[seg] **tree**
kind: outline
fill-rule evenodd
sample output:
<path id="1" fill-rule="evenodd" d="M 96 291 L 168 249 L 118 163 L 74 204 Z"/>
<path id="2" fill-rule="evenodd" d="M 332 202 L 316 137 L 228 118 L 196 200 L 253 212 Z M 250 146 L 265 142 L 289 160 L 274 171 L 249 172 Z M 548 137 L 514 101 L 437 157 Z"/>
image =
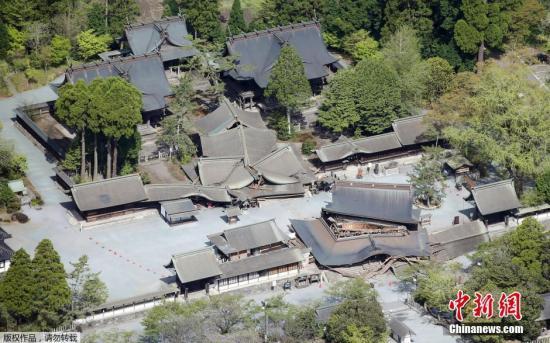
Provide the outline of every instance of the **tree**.
<path id="1" fill-rule="evenodd" d="M 231 8 L 229 21 L 228 26 L 231 35 L 236 35 L 247 31 L 247 27 L 245 22 L 240 0 L 234 0 Z"/>
<path id="2" fill-rule="evenodd" d="M 9 315 L 15 319 L 17 325 L 28 323 L 31 319 L 33 314 L 32 299 L 34 283 L 32 275 L 32 266 L 30 257 L 24 249 L 20 249 L 11 257 L 11 265 L 0 284 L 0 301 L 5 307 Z"/>
<path id="3" fill-rule="evenodd" d="M 443 168 L 443 164 L 440 159 L 439 152 L 434 150 L 430 151 L 428 149 L 422 157 L 419 163 L 414 166 L 413 171 L 409 174 L 409 178 L 408 182 L 412 184 L 417 201 L 422 203 L 429 208 L 432 206 L 439 206 L 445 195 L 444 190 L 446 186 L 445 181 L 445 177 L 442 172 Z"/>
<path id="4" fill-rule="evenodd" d="M 22 177 L 25 173 L 27 166 L 26 158 L 23 156 L 18 154 L 14 152 L 14 147 L 1 139 L 0 140 L 0 177 L 10 180 L 18 179 Z"/>
<path id="5" fill-rule="evenodd" d="M 100 280 L 99 275 L 101 273 L 95 273 L 91 272 L 88 262 L 88 258 L 86 255 L 82 255 L 77 262 L 71 263 L 73 270 L 68 275 L 68 281 L 72 295 L 72 303 L 71 310 L 74 315 L 79 315 L 95 306 L 99 306 L 107 300 L 108 294 L 106 285 Z"/>
<path id="6" fill-rule="evenodd" d="M 536 192 L 541 196 L 543 200 L 547 202 L 550 201 L 550 169 L 546 169 L 536 177 Z"/>
<path id="7" fill-rule="evenodd" d="M 166 145 L 170 150 L 170 152 L 174 151 L 175 156 L 183 163 L 188 162 L 192 156 L 196 154 L 197 150 L 195 145 L 188 135 L 190 131 L 190 124 L 188 119 L 181 115 L 173 115 L 164 118 L 161 123 L 162 129 L 162 133 L 159 139 L 159 143 Z"/>
<path id="8" fill-rule="evenodd" d="M 171 330 L 170 323 L 174 323 L 174 318 L 191 318 L 189 322 L 184 326 L 191 324 L 192 327 L 198 324 L 193 317 L 201 314 L 206 308 L 207 302 L 203 300 L 188 302 L 189 303 L 168 302 L 153 308 L 148 312 L 142 322 L 144 329 L 144 336 L 153 341 L 159 341 L 160 337 L 165 334 L 167 330 Z M 200 334 L 202 330 L 195 330 L 196 334 Z M 184 324 L 181 322 L 173 326 L 177 326 Z M 168 323 L 168 325 L 164 325 L 164 323 Z"/>
<path id="9" fill-rule="evenodd" d="M 245 320 L 247 303 L 243 301 L 242 296 L 226 294 L 211 296 L 210 299 L 207 310 L 211 319 L 212 323 L 219 332 L 224 335 L 230 332 L 237 324 L 241 323 Z"/>
<path id="10" fill-rule="evenodd" d="M 80 155 L 81 159 L 80 164 L 80 176 L 81 180 L 86 180 L 86 129 L 90 120 L 90 113 L 92 105 L 92 100 L 89 88 L 83 80 L 78 80 L 75 85 L 68 83 L 59 89 L 59 97 L 56 101 L 56 114 L 62 123 L 70 127 L 75 128 L 80 135 L 80 144 L 81 150 Z"/>
<path id="11" fill-rule="evenodd" d="M 55 65 L 60 65 L 64 63 L 70 55 L 71 47 L 71 43 L 69 39 L 63 36 L 55 35 L 52 39 L 50 45 L 52 51 L 51 56 L 52 63 Z"/>
<path id="12" fill-rule="evenodd" d="M 379 50 L 379 45 L 377 41 L 370 37 L 368 31 L 364 30 L 360 30 L 353 33 L 347 37 L 344 41 L 343 46 L 344 50 L 350 54 L 356 62 L 366 58 L 382 58 L 381 54 Z"/>
<path id="13" fill-rule="evenodd" d="M 284 327 L 285 335 L 289 338 L 291 342 L 303 342 L 316 339 L 320 337 L 322 332 L 321 326 L 317 320 L 315 311 L 312 307 L 308 307 L 300 309 L 291 316 L 290 320 L 285 321 Z"/>
<path id="14" fill-rule="evenodd" d="M 449 299 L 453 298 L 458 290 L 460 282 L 460 278 L 457 274 L 457 269 L 461 266 L 444 266 L 433 263 L 427 263 L 419 266 L 414 272 L 413 276 L 416 280 L 417 286 L 413 294 L 415 301 L 425 306 L 425 308 L 434 308 L 442 312 L 448 312 L 448 307 Z"/>
<path id="15" fill-rule="evenodd" d="M 494 64 L 488 64 L 478 82 L 468 86 L 468 92 L 465 97 L 454 98 L 460 111 L 456 113 L 451 105 L 449 109 L 441 108 L 443 112 L 455 118 L 452 124 L 444 128 L 443 132 L 453 146 L 459 150 L 473 162 L 485 165 L 492 162 L 503 172 L 514 178 L 517 190 L 521 195 L 523 187 L 525 177 L 535 177 L 548 162 L 547 150 L 550 145 L 550 125 L 547 114 L 550 102 L 544 90 L 538 85 L 527 80 L 524 67 L 520 65 L 515 65 L 505 69 Z"/>
<path id="16" fill-rule="evenodd" d="M 313 8 L 319 8 L 321 16 L 321 21 L 323 30 L 333 36 L 337 42 L 340 42 L 346 37 L 361 29 L 365 30 L 371 33 L 375 39 L 379 39 L 383 20 L 383 16 L 384 2 L 379 0 L 364 0 L 360 1 L 350 0 L 339 0 L 337 7 L 333 0 L 321 0 L 320 5 Z"/>
<path id="17" fill-rule="evenodd" d="M 427 75 L 425 82 L 425 98 L 430 101 L 434 101 L 445 93 L 449 88 L 453 78 L 454 74 L 453 68 L 446 59 L 438 57 L 432 57 L 425 61 L 426 65 Z"/>
<path id="18" fill-rule="evenodd" d="M 510 21 L 510 17 L 508 12 L 516 8 L 521 1 L 516 0 L 506 1 L 464 0 L 461 5 L 461 9 L 463 14 L 463 18 L 458 20 L 455 25 L 454 32 L 454 37 L 456 42 L 460 49 L 466 53 L 473 54 L 477 52 L 478 56 L 477 59 L 479 63 L 483 63 L 486 45 L 492 48 L 500 48 L 508 32 Z"/>
<path id="19" fill-rule="evenodd" d="M 140 91 L 134 86 L 122 78 L 116 77 L 95 79 L 90 85 L 92 104 L 90 111 L 92 118 L 99 118 L 99 128 L 101 132 L 107 139 L 107 169 L 106 173 L 107 177 L 117 176 L 118 156 L 117 144 L 122 137 L 128 138 L 134 135 L 137 124 L 141 123 L 142 119 L 141 115 L 142 99 Z"/>
<path id="20" fill-rule="evenodd" d="M 289 133 L 291 132 L 290 121 L 290 112 L 295 110 L 304 105 L 312 94 L 311 87 L 306 75 L 301 57 L 295 49 L 290 44 L 285 44 L 282 48 L 277 61 L 271 71 L 270 78 L 264 92 L 266 96 L 272 97 L 282 106 L 287 110 L 288 129 Z"/>
<path id="21" fill-rule="evenodd" d="M 315 10 L 318 6 L 316 0 L 293 1 L 279 0 L 267 0 L 262 3 L 257 18 L 249 25 L 256 30 L 261 30 L 278 26 L 310 21 L 315 17 Z"/>
<path id="22" fill-rule="evenodd" d="M 6 24 L 2 22 L 0 22 L 0 59 L 5 59 L 7 56 L 10 46 L 8 31 Z"/>
<path id="23" fill-rule="evenodd" d="M 350 280 L 340 281 L 330 288 L 328 292 L 333 298 L 340 301 L 340 303 L 333 312 L 327 324 L 326 331 L 326 337 L 328 342 L 342 343 L 357 342 L 356 338 L 365 337 L 372 338 L 372 342 L 378 342 L 382 340 L 386 332 L 386 324 L 383 315 L 382 309 L 376 298 L 376 292 L 362 279 L 356 278 Z"/>
<path id="24" fill-rule="evenodd" d="M 426 76 L 426 70 L 425 65 L 422 61 L 420 51 L 420 44 L 415 32 L 411 27 L 403 26 L 390 36 L 388 41 L 384 45 L 382 52 L 387 64 L 395 70 L 399 78 L 399 84 L 401 88 L 401 95 L 404 106 L 410 111 L 421 105 L 421 101 L 424 94 L 424 88 Z"/>
<path id="25" fill-rule="evenodd" d="M 357 97 L 360 90 L 356 88 L 359 84 L 356 73 L 353 69 L 347 69 L 338 72 L 332 79 L 327 87 L 323 90 L 324 98 L 318 117 L 318 121 L 323 127 L 327 128 L 336 133 L 340 133 L 347 129 L 352 128 L 360 122 L 361 118 L 361 114 L 358 109 L 357 102 Z"/>
<path id="26" fill-rule="evenodd" d="M 78 51 L 80 55 L 84 60 L 88 60 L 98 55 L 99 53 L 107 51 L 109 45 L 111 41 L 111 37 L 107 35 L 102 35 L 96 36 L 91 29 L 80 33 L 77 38 Z"/>
<path id="27" fill-rule="evenodd" d="M 0 204 L 8 213 L 12 213 L 18 211 L 21 207 L 21 203 L 19 199 L 8 186 L 7 182 L 0 182 Z"/>
<path id="28" fill-rule="evenodd" d="M 378 134 L 389 128 L 393 120 L 402 116 L 404 111 L 400 86 L 398 76 L 394 69 L 383 60 L 369 59 L 365 59 L 358 63 L 355 70 L 359 84 L 357 90 L 357 112 L 361 114 L 361 118 L 360 127 L 369 134 Z"/>
<path id="29" fill-rule="evenodd" d="M 64 267 L 60 260 L 59 256 L 50 240 L 44 239 L 38 245 L 35 250 L 35 254 L 32 263 L 32 283 L 33 313 L 36 318 L 36 325 L 41 329 L 55 328 L 64 322 L 66 314 L 70 308 L 71 300 L 71 292 L 67 282 Z"/>
<path id="30" fill-rule="evenodd" d="M 512 318 L 501 318 L 495 316 L 490 320 L 484 320 L 494 324 L 513 325 L 522 325 L 524 330 L 523 334 L 508 334 L 498 337 L 473 337 L 479 341 L 500 342 L 503 338 L 507 340 L 530 341 L 539 335 L 541 322 L 536 321 L 542 308 L 542 299 L 539 294 L 550 291 L 550 237 L 545 233 L 542 225 L 532 218 L 527 218 L 514 230 L 490 242 L 482 244 L 473 256 L 474 263 L 471 272 L 471 276 L 465 284 L 466 289 L 472 296 L 474 291 L 491 292 L 492 294 L 509 293 L 513 291 L 519 291 L 522 295 L 522 319 L 518 322 Z M 466 321 L 471 322 L 480 321 L 471 315 L 471 311 L 466 311 Z"/>
<path id="31" fill-rule="evenodd" d="M 386 40 L 391 36 L 398 32 L 405 25 L 416 31 L 425 48 L 431 45 L 433 38 L 432 29 L 433 31 L 433 15 L 430 1 L 422 0 L 411 1 L 405 0 L 388 0 L 384 8 L 384 26 L 382 29 L 382 35 Z"/>
<path id="32" fill-rule="evenodd" d="M 511 11 L 510 26 L 510 38 L 513 42 L 520 43 L 530 43 L 536 40 L 537 35 L 541 33 L 541 24 L 545 18 L 547 12 L 539 0 L 524 0 L 518 9 Z"/>
<path id="33" fill-rule="evenodd" d="M 210 41 L 220 41 L 223 39 L 223 35 L 219 20 L 220 16 L 219 8 L 217 0 L 170 0 L 167 4 L 169 9 L 173 15 L 183 12 L 195 36 Z"/>

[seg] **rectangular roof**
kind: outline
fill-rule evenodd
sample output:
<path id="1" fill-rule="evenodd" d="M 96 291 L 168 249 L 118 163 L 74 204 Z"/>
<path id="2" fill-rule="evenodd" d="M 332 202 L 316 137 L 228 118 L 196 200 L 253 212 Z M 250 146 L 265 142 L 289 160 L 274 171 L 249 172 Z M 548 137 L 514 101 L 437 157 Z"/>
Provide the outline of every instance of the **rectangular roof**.
<path id="1" fill-rule="evenodd" d="M 182 199 L 178 200 L 165 202 L 160 202 L 161 205 L 165 210 L 168 215 L 172 215 L 172 214 L 192 212 L 196 211 L 196 207 L 190 199 Z"/>
<path id="2" fill-rule="evenodd" d="M 247 186 L 253 182 L 254 178 L 251 174 L 249 169 L 245 167 L 244 163 L 242 158 L 200 158 L 198 161 L 198 168 L 201 184 L 207 186 L 222 186 L 231 189 L 239 189 Z"/>
<path id="3" fill-rule="evenodd" d="M 316 150 L 317 155 L 322 162 L 330 162 L 340 160 L 359 153 L 366 154 L 371 154 L 401 148 L 402 146 L 395 132 L 391 132 L 389 133 L 381 134 L 352 140 L 345 138 L 342 139 L 338 142 L 326 145 L 323 146 Z"/>
<path id="4" fill-rule="evenodd" d="M 144 112 L 162 109 L 166 107 L 165 97 L 172 95 L 173 93 L 165 74 L 163 65 L 159 55 L 154 53 L 140 56 L 133 56 L 86 64 L 78 67 L 72 67 L 68 68 L 65 75 L 66 81 L 74 84 L 79 80 L 83 80 L 88 84 L 97 78 L 110 77 L 116 76 L 124 78 L 135 86 L 142 94 L 142 111 Z"/>
<path id="5" fill-rule="evenodd" d="M 312 183 L 315 179 L 315 177 L 311 171 L 309 171 L 301 161 L 301 155 L 300 157 L 289 144 L 271 153 L 250 166 L 268 181 L 275 184 L 290 184 L 300 182 L 304 184 Z"/>
<path id="6" fill-rule="evenodd" d="M 221 278 L 227 278 L 245 274 L 269 269 L 300 262 L 304 260 L 304 255 L 308 253 L 308 249 L 298 248 L 288 248 L 280 249 L 270 252 L 237 260 L 221 263 L 219 266 L 222 272 Z"/>
<path id="7" fill-rule="evenodd" d="M 323 209 L 327 212 L 357 217 L 407 224 L 416 224 L 419 220 L 419 211 L 413 208 L 413 190 L 411 185 L 407 184 L 388 184 L 384 183 L 340 181 L 336 183 L 332 193 L 332 201 L 328 206 Z"/>
<path id="8" fill-rule="evenodd" d="M 295 184 L 273 185 L 264 185 L 257 188 L 248 187 L 237 190 L 229 190 L 230 194 L 242 201 L 256 199 L 276 198 L 281 197 L 297 196 L 301 196 L 305 193 L 304 186 L 300 183 L 293 183 Z"/>
<path id="9" fill-rule="evenodd" d="M 409 231 L 409 235 L 401 236 L 368 236 L 354 237 L 343 239 L 337 239 L 332 235 L 328 226 L 323 220 L 316 219 L 314 220 L 291 220 L 291 225 L 297 234 L 306 246 L 310 248 L 313 255 L 319 264 L 330 266 L 344 266 L 362 263 L 369 258 L 376 255 L 405 256 L 429 256 L 426 234 L 423 228 L 416 231 Z"/>
<path id="10" fill-rule="evenodd" d="M 511 210 L 516 209 L 521 206 L 516 193 L 512 179 L 510 179 L 478 186 L 472 188 L 472 194 L 478 209 L 482 215 L 486 215 Z"/>
<path id="11" fill-rule="evenodd" d="M 235 69 L 229 72 L 230 76 L 237 80 L 254 80 L 257 85 L 262 88 L 266 87 L 269 79 L 272 66 L 276 63 L 283 45 L 287 43 L 296 49 L 302 59 L 307 78 L 311 80 L 329 75 L 326 66 L 338 60 L 329 53 L 323 41 L 318 23 L 314 22 L 304 23 L 278 27 L 266 30 L 243 34 L 229 38 L 226 44 L 228 53 L 237 58 Z"/>
<path id="12" fill-rule="evenodd" d="M 254 249 L 260 247 L 276 243 L 289 241 L 289 237 L 280 230 L 274 219 L 225 230 L 222 232 L 206 236 L 225 254 Z"/>
<path id="13" fill-rule="evenodd" d="M 192 197 L 201 197 L 209 201 L 226 203 L 231 202 L 232 199 L 225 187 L 212 187 L 189 184 L 149 184 L 144 186 L 149 202 L 174 200 L 178 199 Z"/>
<path id="14" fill-rule="evenodd" d="M 428 126 L 425 121 L 426 116 L 422 114 L 422 115 L 411 116 L 395 120 L 392 125 L 393 129 L 396 133 L 402 145 L 411 145 L 423 143 L 428 142 L 434 140 L 427 135 Z"/>
<path id="15" fill-rule="evenodd" d="M 476 250 L 481 243 L 489 241 L 489 237 L 487 229 L 480 220 L 478 220 L 471 222 L 467 222 L 444 229 L 440 231 L 430 233 L 428 239 L 432 248 L 432 254 L 436 260 L 449 260 Z"/>
<path id="16" fill-rule="evenodd" d="M 176 16 L 161 19 L 156 21 L 145 23 L 128 25 L 125 29 L 125 36 L 134 55 L 140 55 L 155 52 L 159 52 L 163 61 L 171 61 L 196 55 L 199 52 L 193 46 L 189 36 L 184 18 Z"/>
<path id="17" fill-rule="evenodd" d="M 209 278 L 221 275 L 222 271 L 219 267 L 219 263 L 212 248 L 210 247 L 205 248 L 189 252 L 173 255 L 169 267 L 173 267 L 175 269 L 177 276 L 181 283 L 186 283 Z"/>
<path id="18" fill-rule="evenodd" d="M 96 210 L 134 203 L 146 200 L 148 195 L 145 192 L 141 178 L 138 173 L 129 175 L 121 176 L 103 180 L 84 183 L 73 185 L 71 189 L 72 195 L 75 202 L 80 211 L 87 211 Z"/>

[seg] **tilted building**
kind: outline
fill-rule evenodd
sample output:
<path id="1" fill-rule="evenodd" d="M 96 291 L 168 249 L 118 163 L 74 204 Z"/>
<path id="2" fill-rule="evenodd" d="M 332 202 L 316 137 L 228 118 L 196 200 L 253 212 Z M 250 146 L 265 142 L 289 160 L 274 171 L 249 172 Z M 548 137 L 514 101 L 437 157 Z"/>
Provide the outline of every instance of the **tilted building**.
<path id="1" fill-rule="evenodd" d="M 273 219 L 266 221 L 227 230 L 208 236 L 212 245 L 205 248 L 172 256 L 167 268 L 173 270 L 177 277 L 177 282 L 182 292 L 205 289 L 207 292 L 212 291 L 221 292 L 244 286 L 252 285 L 295 275 L 308 263 L 309 249 L 293 247 L 289 245 L 290 238 L 280 230 Z"/>

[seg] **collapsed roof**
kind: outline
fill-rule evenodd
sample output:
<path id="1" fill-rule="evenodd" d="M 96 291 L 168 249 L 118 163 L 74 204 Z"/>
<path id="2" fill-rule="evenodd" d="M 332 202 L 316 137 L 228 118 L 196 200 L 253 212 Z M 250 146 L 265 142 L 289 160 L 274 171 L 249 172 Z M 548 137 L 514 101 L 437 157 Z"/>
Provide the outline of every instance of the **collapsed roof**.
<path id="1" fill-rule="evenodd" d="M 428 142 L 433 139 L 426 135 L 427 126 L 424 122 L 425 115 L 419 115 L 395 120 L 392 125 L 394 132 L 387 133 L 356 139 L 350 139 L 343 137 L 337 142 L 325 145 L 316 150 L 317 157 L 324 163 L 329 162 L 338 161 L 357 154 L 372 154 L 389 151 L 412 145 Z"/>
<path id="2" fill-rule="evenodd" d="M 130 204 L 140 202 L 147 199 L 141 178 L 138 174 L 131 174 L 98 181 L 76 184 L 71 189 L 72 195 L 75 202 L 80 211 L 87 211 L 96 210 Z"/>
<path id="3" fill-rule="evenodd" d="M 65 82 L 75 83 L 79 80 L 84 80 L 87 84 L 91 83 L 94 79 L 108 77 L 122 77 L 136 87 L 142 93 L 142 111 L 145 112 L 163 109 L 167 106 L 164 98 L 173 94 L 173 93 L 166 77 L 160 56 L 157 54 L 146 54 L 148 55 L 126 57 L 86 64 L 78 67 L 72 67 L 68 68 L 65 74 Z"/>
<path id="4" fill-rule="evenodd" d="M 413 187 L 409 184 L 398 184 L 372 183 L 341 181 L 336 183 L 332 195 L 332 201 L 322 210 L 330 214 L 337 214 L 367 219 L 377 220 L 395 223 L 408 224 L 418 224 L 420 211 L 413 208 Z"/>
<path id="5" fill-rule="evenodd" d="M 176 60 L 196 55 L 198 52 L 193 46 L 189 36 L 184 18 L 176 16 L 177 17 L 170 17 L 148 23 L 128 25 L 125 29 L 125 36 L 132 51 L 133 55 L 140 55 L 155 52 L 159 52 L 163 62 Z"/>
<path id="6" fill-rule="evenodd" d="M 228 75 L 237 80 L 254 80 L 259 87 L 266 88 L 271 71 L 279 56 L 281 49 L 285 44 L 289 44 L 296 49 L 302 59 L 306 75 L 309 80 L 321 78 L 328 75 L 328 66 L 338 60 L 328 52 L 321 36 L 319 23 L 313 22 L 308 22 L 299 24 L 278 27 L 262 31 L 253 32 L 231 37 L 226 43 L 229 54 L 236 57 L 236 68 L 230 71 Z"/>
<path id="7" fill-rule="evenodd" d="M 230 103 L 227 98 L 223 97 L 220 102 L 220 105 L 212 112 L 197 121 L 195 125 L 201 133 L 209 135 L 216 134 L 231 128 L 237 123 L 246 127 L 250 127 L 258 129 L 267 129 L 267 128 L 259 113 L 246 111 Z"/>
<path id="8" fill-rule="evenodd" d="M 281 242 L 285 243 L 290 239 L 287 235 L 283 233 L 277 225 L 274 219 L 269 220 L 226 230 L 222 232 L 206 236 L 221 251 L 226 255 L 233 253 L 249 250 Z"/>
<path id="9" fill-rule="evenodd" d="M 318 263 L 327 266 L 346 266 L 361 263 L 373 256 L 380 255 L 403 256 L 429 256 L 425 230 L 421 229 L 417 231 L 409 231 L 407 235 L 403 236 L 376 236 L 372 235 L 366 236 L 341 239 L 337 239 L 331 234 L 330 229 L 324 220 L 318 219 L 312 220 L 290 220 L 294 230 L 306 246 L 310 248 L 313 255 Z"/>
<path id="10" fill-rule="evenodd" d="M 487 215 L 516 209 L 521 206 L 516 193 L 512 179 L 505 180 L 496 182 L 477 186 L 472 188 L 472 194 L 479 212 L 483 215 Z"/>

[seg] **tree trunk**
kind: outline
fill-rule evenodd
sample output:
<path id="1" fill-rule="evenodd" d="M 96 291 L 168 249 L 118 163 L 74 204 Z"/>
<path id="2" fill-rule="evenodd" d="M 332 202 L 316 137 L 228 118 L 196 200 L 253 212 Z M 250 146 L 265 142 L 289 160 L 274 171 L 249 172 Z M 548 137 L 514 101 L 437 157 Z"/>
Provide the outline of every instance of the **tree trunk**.
<path id="1" fill-rule="evenodd" d="M 113 148 L 112 173 L 112 177 L 118 176 L 117 175 L 117 164 L 118 154 L 117 143 L 117 139 L 113 140 Z"/>
<path id="2" fill-rule="evenodd" d="M 81 164 L 80 175 L 82 182 L 86 177 L 86 164 L 85 145 L 85 128 L 82 128 L 81 137 Z"/>
<path id="3" fill-rule="evenodd" d="M 112 154 L 111 147 L 111 139 L 109 138 L 107 138 L 107 163 L 106 178 L 110 178 L 111 176 L 111 169 L 112 165 L 111 158 Z"/>
<path id="4" fill-rule="evenodd" d="M 287 108 L 286 113 L 287 111 L 287 117 L 288 129 L 288 133 L 290 137 L 291 131 L 291 122 L 290 109 Z"/>
<path id="5" fill-rule="evenodd" d="M 484 60 L 484 52 L 485 50 L 484 41 L 482 40 L 479 47 L 477 60 L 478 64 L 478 73 L 481 69 L 482 64 L 483 66 Z"/>
<path id="6" fill-rule="evenodd" d="M 94 133 L 94 152 L 93 171 L 93 175 L 92 179 L 95 180 L 97 179 L 98 175 L 98 149 L 97 151 L 98 140 L 97 133 Z"/>

